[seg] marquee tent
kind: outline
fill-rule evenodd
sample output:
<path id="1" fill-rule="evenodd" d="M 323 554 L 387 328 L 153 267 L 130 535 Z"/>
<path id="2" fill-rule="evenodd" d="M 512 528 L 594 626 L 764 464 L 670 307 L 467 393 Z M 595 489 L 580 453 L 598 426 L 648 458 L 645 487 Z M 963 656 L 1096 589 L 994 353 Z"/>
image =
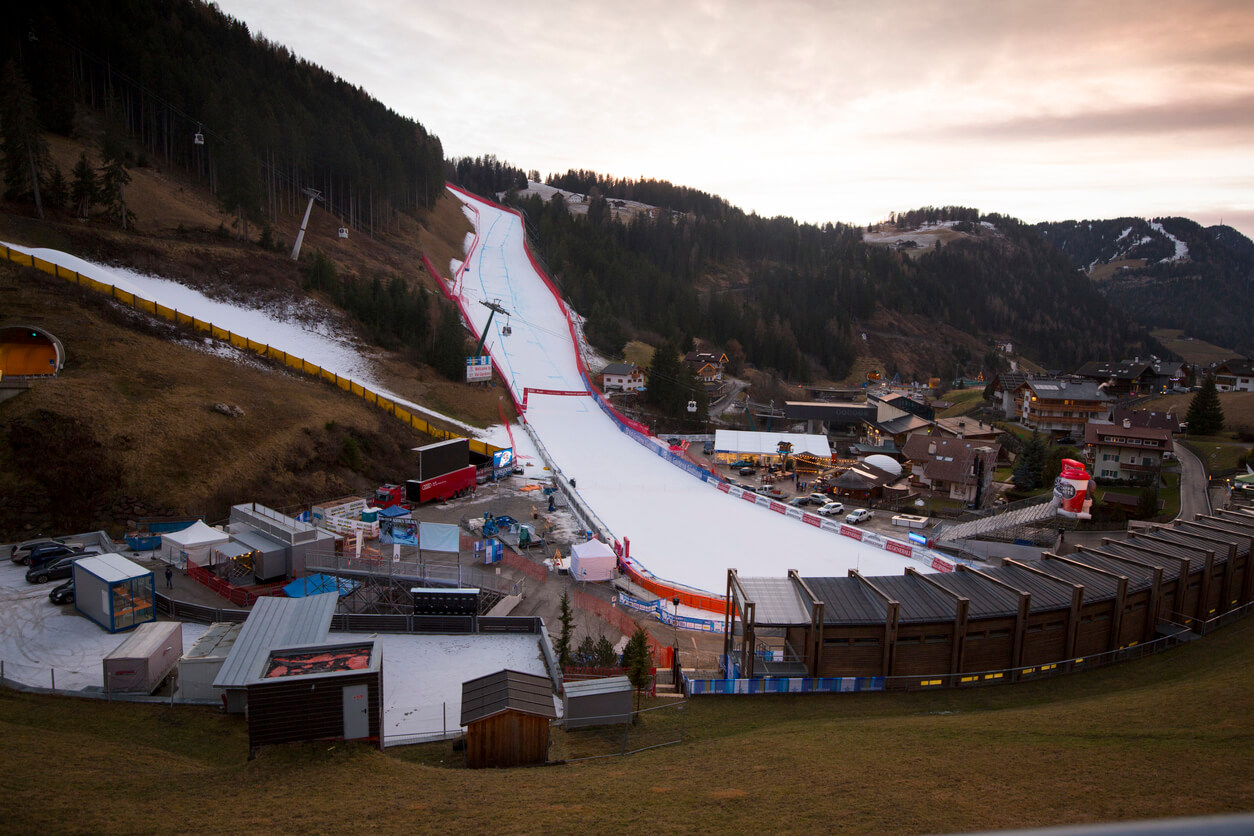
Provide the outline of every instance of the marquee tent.
<path id="1" fill-rule="evenodd" d="M 583 581 L 605 581 L 614 579 L 617 563 L 617 557 L 612 549 L 603 542 L 594 539 L 572 546 L 570 554 L 570 577 Z"/>
<path id="2" fill-rule="evenodd" d="M 207 525 L 201 520 L 181 531 L 171 532 L 162 535 L 160 555 L 162 559 L 182 567 L 189 563 L 199 566 L 204 566 L 210 563 L 211 552 L 214 546 L 225 544 L 230 540 L 230 536 L 225 532 Z"/>

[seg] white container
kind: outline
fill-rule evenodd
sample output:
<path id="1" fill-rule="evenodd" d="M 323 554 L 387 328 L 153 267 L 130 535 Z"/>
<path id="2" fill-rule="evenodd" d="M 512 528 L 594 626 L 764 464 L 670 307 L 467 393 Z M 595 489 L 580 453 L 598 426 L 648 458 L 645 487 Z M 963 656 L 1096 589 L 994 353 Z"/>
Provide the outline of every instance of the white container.
<path id="1" fill-rule="evenodd" d="M 176 666 L 183 652 L 181 622 L 149 622 L 141 625 L 103 659 L 104 686 L 107 693 L 152 693 Z"/>

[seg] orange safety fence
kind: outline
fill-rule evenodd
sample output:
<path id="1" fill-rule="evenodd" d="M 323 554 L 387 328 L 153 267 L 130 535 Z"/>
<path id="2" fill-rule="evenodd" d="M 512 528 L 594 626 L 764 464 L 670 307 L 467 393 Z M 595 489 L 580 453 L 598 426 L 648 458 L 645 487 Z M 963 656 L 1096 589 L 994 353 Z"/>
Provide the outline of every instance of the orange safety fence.
<path id="1" fill-rule="evenodd" d="M 458 433 L 435 426 L 356 382 L 274 347 L 257 342 L 229 330 L 118 288 L 43 259 L 4 246 L 0 251 L 4 258 L 15 264 L 33 268 L 108 296 L 141 311 L 162 317 L 177 324 L 190 326 L 195 331 L 208 333 L 212 338 L 229 342 L 232 346 L 283 362 L 287 366 L 312 376 L 324 379 L 399 418 L 417 431 L 437 439 L 461 438 Z M 497 450 L 495 446 L 477 439 L 468 439 L 471 450 L 481 455 L 489 456 Z"/>
<path id="2" fill-rule="evenodd" d="M 524 556 L 515 553 L 507 550 L 503 555 L 502 561 L 505 565 L 522 572 L 529 577 L 542 585 L 548 581 L 548 573 L 544 567 L 533 562 Z"/>
<path id="3" fill-rule="evenodd" d="M 624 613 L 608 603 L 576 589 L 573 598 L 575 606 L 591 613 L 605 621 L 624 635 L 631 636 L 637 627 L 637 623 Z M 656 666 L 665 668 L 671 666 L 672 647 L 663 646 L 648 634 L 648 644 Z"/>

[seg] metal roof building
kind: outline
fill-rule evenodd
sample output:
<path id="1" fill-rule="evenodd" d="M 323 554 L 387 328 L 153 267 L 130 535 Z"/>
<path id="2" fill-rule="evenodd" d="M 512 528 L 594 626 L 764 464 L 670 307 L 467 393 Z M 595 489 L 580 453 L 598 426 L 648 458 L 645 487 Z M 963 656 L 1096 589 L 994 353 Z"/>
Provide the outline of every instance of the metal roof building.
<path id="1" fill-rule="evenodd" d="M 240 713 L 245 710 L 248 684 L 259 677 L 272 649 L 320 644 L 325 642 L 339 596 L 334 592 L 295 599 L 291 598 L 263 597 L 257 600 L 213 683 L 213 688 L 224 690 L 228 713 Z"/>
<path id="2" fill-rule="evenodd" d="M 460 724 L 466 727 L 466 750 L 467 766 L 471 768 L 506 767 L 540 764 L 546 762 L 549 742 L 549 721 L 556 718 L 551 681 L 547 678 L 511 670 L 503 670 L 463 683 Z"/>

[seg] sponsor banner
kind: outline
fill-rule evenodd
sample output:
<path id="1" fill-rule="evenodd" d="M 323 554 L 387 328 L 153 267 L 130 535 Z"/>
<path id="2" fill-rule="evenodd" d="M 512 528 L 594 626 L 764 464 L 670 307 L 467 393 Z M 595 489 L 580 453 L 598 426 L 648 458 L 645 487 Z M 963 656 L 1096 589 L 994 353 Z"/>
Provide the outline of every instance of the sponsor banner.
<path id="1" fill-rule="evenodd" d="M 743 491 L 740 496 L 741 499 L 756 504 L 757 495 L 751 492 L 747 491 Z"/>
<path id="2" fill-rule="evenodd" d="M 786 512 L 786 507 L 784 504 L 774 501 L 772 501 L 769 506 L 770 510 L 782 514 Z"/>
<path id="3" fill-rule="evenodd" d="M 890 540 L 885 542 L 885 549 L 903 556 L 911 557 L 913 551 L 913 547 L 907 544 L 896 541 Z"/>
<path id="4" fill-rule="evenodd" d="M 931 564 L 931 568 L 938 572 L 954 572 L 954 564 L 949 561 L 939 557 L 934 557 Z"/>
<path id="5" fill-rule="evenodd" d="M 721 482 L 721 481 L 716 484 L 717 489 L 725 493 L 729 493 L 731 488 L 726 482 Z"/>
<path id="6" fill-rule="evenodd" d="M 802 521 L 807 524 L 817 527 L 822 527 L 822 519 L 814 514 L 806 513 L 802 513 Z"/>
<path id="7" fill-rule="evenodd" d="M 859 529 L 842 525 L 840 529 L 840 535 L 848 537 L 860 541 L 863 539 L 863 532 Z"/>
<path id="8" fill-rule="evenodd" d="M 513 463 L 514 459 L 514 454 L 512 448 L 507 448 L 498 450 L 493 453 L 493 469 L 509 468 Z"/>
<path id="9" fill-rule="evenodd" d="M 492 379 L 492 371 L 491 360 L 489 356 L 474 356 L 466 358 L 466 382 L 477 382 L 488 381 Z"/>

